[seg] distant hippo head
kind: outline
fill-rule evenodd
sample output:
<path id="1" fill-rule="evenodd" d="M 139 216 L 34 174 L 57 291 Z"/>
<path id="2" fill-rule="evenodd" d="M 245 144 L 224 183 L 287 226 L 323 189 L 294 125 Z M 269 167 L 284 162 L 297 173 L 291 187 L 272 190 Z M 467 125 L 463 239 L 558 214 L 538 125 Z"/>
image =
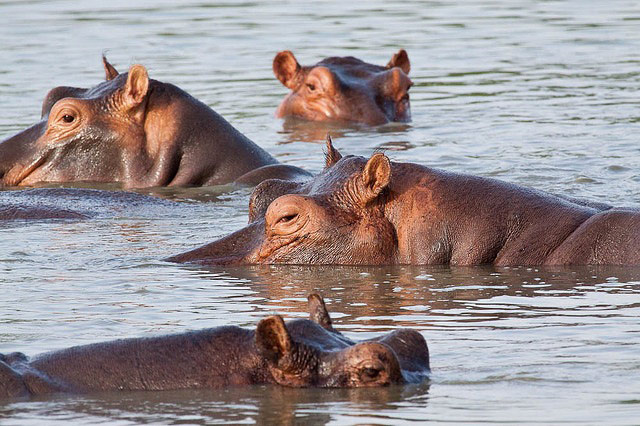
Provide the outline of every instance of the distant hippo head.
<path id="1" fill-rule="evenodd" d="M 386 66 L 380 66 L 367 63 L 353 57 L 333 57 L 327 58 L 312 66 L 301 66 L 291 51 L 280 51 L 273 60 L 273 69 L 276 77 L 287 87 L 292 90 L 282 102 L 276 113 L 277 117 L 294 116 L 314 121 L 335 120 L 364 123 L 370 125 L 380 125 L 389 122 L 409 122 L 411 118 L 408 90 L 413 84 L 408 75 L 410 71 L 410 63 L 406 50 L 401 50 L 394 55 Z"/>
<path id="2" fill-rule="evenodd" d="M 304 183 L 294 183 L 275 180 L 264 181 L 255 189 L 251 198 L 249 211 L 250 223 L 245 228 L 219 240 L 195 250 L 174 257 L 169 260 L 181 262 L 194 262 L 208 264 L 252 264 L 256 263 L 311 264 L 387 264 L 394 263 L 397 251 L 398 239 L 394 225 L 385 215 L 387 200 L 387 190 L 391 177 L 391 164 L 387 157 L 380 153 L 375 154 L 368 160 L 361 157 L 348 156 L 343 158 L 329 142 L 325 170 L 311 181 Z"/>
<path id="3" fill-rule="evenodd" d="M 103 57 L 106 80 L 92 88 L 56 87 L 47 94 L 42 105 L 41 121 L 16 135 L 0 142 L 0 186 L 28 186 L 43 182 L 117 182 L 126 187 L 137 187 L 175 185 L 198 185 L 227 183 L 248 172 L 260 167 L 277 163 L 274 159 L 245 137 L 211 109 L 174 85 L 149 79 L 146 68 L 141 65 L 132 65 L 128 73 L 121 74 Z"/>

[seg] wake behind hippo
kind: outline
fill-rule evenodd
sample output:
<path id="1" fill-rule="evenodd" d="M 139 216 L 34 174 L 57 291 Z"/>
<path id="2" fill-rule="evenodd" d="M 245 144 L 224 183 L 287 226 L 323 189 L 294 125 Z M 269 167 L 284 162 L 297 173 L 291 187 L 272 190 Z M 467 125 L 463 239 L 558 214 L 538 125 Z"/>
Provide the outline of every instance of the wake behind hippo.
<path id="1" fill-rule="evenodd" d="M 381 152 L 368 159 L 354 156 L 342 157 L 329 140 L 325 170 L 309 182 L 301 184 L 270 179 L 256 187 L 250 201 L 248 226 L 226 237 L 191 251 L 172 257 L 170 261 L 209 264 L 309 264 L 381 265 L 398 264 L 434 265 L 557 265 L 580 264 L 640 265 L 640 210 L 624 209 L 562 197 L 493 179 L 448 172 L 410 163 L 393 163 Z"/>
<path id="2" fill-rule="evenodd" d="M 400 329 L 375 339 L 356 343 L 334 329 L 323 300 L 319 295 L 313 294 L 308 297 L 310 320 L 299 319 L 285 323 L 280 316 L 271 316 L 259 322 L 255 331 L 229 326 L 150 338 L 133 338 L 81 346 L 43 354 L 30 359 L 20 352 L 0 356 L 0 397 L 23 397 L 60 392 L 83 393 L 98 391 L 195 389 L 211 389 L 254 384 L 274 384 L 296 387 L 365 387 L 418 382 L 429 374 L 429 356 L 427 344 L 421 334 L 411 329 Z"/>
<path id="3" fill-rule="evenodd" d="M 210 108 L 174 85 L 149 79 L 146 68 L 141 65 L 133 65 L 127 73 L 121 74 L 103 57 L 106 80 L 91 89 L 68 87 L 56 87 L 47 94 L 43 103 L 41 121 L 27 129 L 0 143 L 0 186 L 32 186 L 39 183 L 84 182 L 119 182 L 125 187 L 180 186 L 196 186 L 221 184 L 236 181 L 252 185 L 271 177 L 294 179 L 308 174 L 298 168 L 279 164 L 274 158 L 242 134 Z"/>
<path id="4" fill-rule="evenodd" d="M 273 68 L 275 76 L 291 91 L 281 103 L 276 113 L 277 117 L 292 116 L 315 121 L 333 120 L 378 125 L 390 122 L 409 122 L 411 118 L 409 95 L 408 91 L 413 84 L 408 75 L 410 71 L 410 63 L 406 50 L 400 49 L 385 66 L 374 65 L 353 57 L 329 57 L 311 66 L 301 66 L 291 51 L 281 51 L 274 57 Z"/>

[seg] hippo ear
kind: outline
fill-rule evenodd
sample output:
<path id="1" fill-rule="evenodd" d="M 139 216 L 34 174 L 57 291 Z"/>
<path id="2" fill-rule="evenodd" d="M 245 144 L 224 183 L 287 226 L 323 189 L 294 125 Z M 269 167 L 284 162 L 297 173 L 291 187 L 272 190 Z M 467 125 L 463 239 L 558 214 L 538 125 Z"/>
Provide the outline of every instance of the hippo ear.
<path id="1" fill-rule="evenodd" d="M 285 326 L 283 319 L 279 315 L 275 315 L 262 320 L 258 324 L 255 337 L 255 342 L 259 353 L 275 365 L 284 356 L 291 352 L 292 346 L 291 338 Z"/>
<path id="2" fill-rule="evenodd" d="M 363 199 L 366 204 L 377 198 L 378 196 L 389 184 L 391 176 L 391 165 L 389 159 L 382 153 L 375 153 L 367 162 L 362 173 L 362 179 L 363 187 L 362 189 Z"/>
<path id="3" fill-rule="evenodd" d="M 338 162 L 342 157 L 342 156 L 337 149 L 335 149 L 332 143 L 332 139 L 329 133 L 327 133 L 326 148 L 327 150 L 325 154 L 325 169 L 329 168 Z"/>
<path id="4" fill-rule="evenodd" d="M 126 107 L 131 108 L 137 107 L 139 105 L 143 102 L 147 94 L 149 86 L 149 79 L 147 71 L 144 66 L 136 64 L 129 69 L 127 81 L 124 87 L 124 102 Z"/>
<path id="5" fill-rule="evenodd" d="M 308 296 L 308 307 L 310 315 L 310 319 L 329 331 L 335 331 L 332 326 L 332 322 L 323 299 L 318 293 L 313 293 Z"/>
<path id="6" fill-rule="evenodd" d="M 275 75 L 282 83 L 282 84 L 291 89 L 295 89 L 299 83 L 301 66 L 300 66 L 292 52 L 287 50 L 279 52 L 275 57 L 273 61 L 273 70 Z"/>
<path id="7" fill-rule="evenodd" d="M 103 53 L 102 58 L 102 59 L 105 71 L 105 79 L 108 81 L 113 79 L 120 74 L 117 71 L 114 66 L 109 63 L 105 55 Z"/>
<path id="8" fill-rule="evenodd" d="M 388 68 L 398 67 L 404 71 L 408 75 L 410 71 L 410 63 L 407 52 L 403 48 L 393 55 L 393 56 L 389 62 L 386 66 Z"/>

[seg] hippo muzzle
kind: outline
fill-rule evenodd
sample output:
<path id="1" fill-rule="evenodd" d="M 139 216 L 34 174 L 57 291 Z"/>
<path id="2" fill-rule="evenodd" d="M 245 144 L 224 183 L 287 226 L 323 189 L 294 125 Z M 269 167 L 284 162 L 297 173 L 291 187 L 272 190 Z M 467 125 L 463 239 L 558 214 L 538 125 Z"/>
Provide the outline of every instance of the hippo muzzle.
<path id="1" fill-rule="evenodd" d="M 251 261 L 258 251 L 264 239 L 264 220 L 258 220 L 235 232 L 221 239 L 187 252 L 170 257 L 166 260 L 171 262 L 184 263 L 196 263 L 210 265 L 230 265 L 248 263 L 256 263 Z"/>

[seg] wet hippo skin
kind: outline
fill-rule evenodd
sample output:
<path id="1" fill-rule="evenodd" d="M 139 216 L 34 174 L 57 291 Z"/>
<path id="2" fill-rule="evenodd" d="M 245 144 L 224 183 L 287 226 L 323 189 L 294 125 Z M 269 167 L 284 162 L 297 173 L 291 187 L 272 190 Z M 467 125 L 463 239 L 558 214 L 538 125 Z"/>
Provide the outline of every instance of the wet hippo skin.
<path id="1" fill-rule="evenodd" d="M 474 265 L 483 264 L 508 265 L 546 265 L 595 264 L 640 265 L 640 211 L 562 197 L 493 179 L 443 171 L 415 164 L 391 162 L 383 153 L 376 153 L 370 159 L 354 156 L 342 157 L 329 141 L 326 168 L 310 182 L 297 184 L 276 180 L 265 181 L 255 188 L 250 201 L 249 224 L 239 231 L 197 249 L 172 257 L 170 261 L 209 264 L 364 264 Z"/>
<path id="2" fill-rule="evenodd" d="M 319 295 L 309 295 L 310 320 L 300 319 L 285 323 L 280 316 L 272 316 L 260 321 L 255 330 L 228 326 L 158 337 L 134 338 L 74 347 L 29 358 L 22 353 L 0 354 L 0 397 L 22 397 L 59 392 L 84 393 L 95 391 L 150 390 L 214 388 L 255 384 L 276 384 L 295 387 L 357 387 L 380 386 L 423 381 L 429 373 L 429 355 L 427 345 L 421 334 L 411 329 L 400 329 L 374 339 L 357 343 L 345 337 L 334 329 L 323 300 Z"/>
<path id="3" fill-rule="evenodd" d="M 291 51 L 280 51 L 275 57 L 273 63 L 274 75 L 291 91 L 282 102 L 276 112 L 277 117 L 292 116 L 315 121 L 334 120 L 379 125 L 391 122 L 407 122 L 411 120 L 410 104 L 408 91 L 413 84 L 408 75 L 410 71 L 410 63 L 406 50 L 399 50 L 385 66 L 372 65 L 354 57 L 329 57 L 311 66 L 301 66 Z"/>
<path id="4" fill-rule="evenodd" d="M 156 217 L 167 214 L 172 217 L 190 210 L 193 206 L 156 197 L 132 192 L 76 188 L 28 188 L 30 189 L 7 190 L 0 191 L 0 221 L 4 222 L 13 221 L 33 221 L 55 219 L 62 219 L 79 220 L 100 217 L 110 217 L 127 213 L 145 216 Z"/>
<path id="5" fill-rule="evenodd" d="M 127 73 L 121 74 L 103 57 L 106 80 L 93 88 L 55 87 L 44 98 L 41 121 L 0 143 L 0 186 L 30 186 L 45 182 L 119 182 L 124 188 L 163 186 L 196 186 L 221 184 L 235 181 L 251 185 L 268 178 L 295 179 L 309 175 L 299 168 L 280 164 L 266 152 L 242 134 L 210 108 L 174 85 L 150 79 L 144 65 L 133 65 Z"/>

